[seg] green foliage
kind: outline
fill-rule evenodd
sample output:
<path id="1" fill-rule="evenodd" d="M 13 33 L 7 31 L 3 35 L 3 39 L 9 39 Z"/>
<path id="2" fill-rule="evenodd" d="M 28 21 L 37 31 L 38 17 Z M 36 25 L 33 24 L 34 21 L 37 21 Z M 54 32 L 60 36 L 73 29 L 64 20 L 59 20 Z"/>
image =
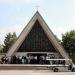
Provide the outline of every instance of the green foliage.
<path id="1" fill-rule="evenodd" d="M 75 30 L 71 30 L 70 32 L 66 32 L 66 33 L 62 35 L 62 44 L 66 51 L 66 53 L 67 51 L 71 58 L 74 58 L 75 56 Z"/>
<path id="2" fill-rule="evenodd" d="M 6 34 L 6 36 L 4 42 L 3 52 L 7 52 L 8 50 L 13 44 L 16 40 L 17 38 L 15 31 L 12 35 L 11 33 Z"/>
<path id="3" fill-rule="evenodd" d="M 62 43 L 63 47 L 67 50 L 68 53 L 74 53 L 75 51 L 75 31 L 73 30 L 69 32 L 68 32 L 63 35 L 62 36 Z"/>
<path id="4" fill-rule="evenodd" d="M 3 53 L 3 45 L 0 44 L 0 53 Z"/>

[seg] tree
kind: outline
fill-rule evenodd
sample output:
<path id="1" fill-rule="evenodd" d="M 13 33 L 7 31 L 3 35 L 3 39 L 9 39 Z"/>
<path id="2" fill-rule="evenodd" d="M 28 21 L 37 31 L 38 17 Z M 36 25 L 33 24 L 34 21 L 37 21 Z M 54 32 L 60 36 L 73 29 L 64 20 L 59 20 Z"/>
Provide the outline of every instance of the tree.
<path id="1" fill-rule="evenodd" d="M 71 58 L 75 58 L 75 30 L 71 30 L 70 32 L 66 32 L 66 33 L 62 35 L 62 42 L 61 42 L 63 46 L 66 51 L 70 56 Z"/>
<path id="2" fill-rule="evenodd" d="M 6 36 L 4 42 L 3 52 L 7 52 L 8 50 L 13 44 L 16 40 L 17 38 L 15 31 L 14 33 L 11 34 L 11 33 L 6 34 Z"/>
<path id="3" fill-rule="evenodd" d="M 3 45 L 0 44 L 0 53 L 4 52 L 3 51 Z"/>

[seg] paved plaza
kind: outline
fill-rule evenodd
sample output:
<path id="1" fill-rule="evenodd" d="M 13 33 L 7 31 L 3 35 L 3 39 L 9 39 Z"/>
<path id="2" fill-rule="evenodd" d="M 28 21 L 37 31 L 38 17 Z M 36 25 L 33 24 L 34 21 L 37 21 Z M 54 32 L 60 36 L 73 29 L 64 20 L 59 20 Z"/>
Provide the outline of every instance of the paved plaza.
<path id="1" fill-rule="evenodd" d="M 75 75 L 75 73 L 73 72 L 51 72 L 48 70 L 0 70 L 0 75 Z"/>

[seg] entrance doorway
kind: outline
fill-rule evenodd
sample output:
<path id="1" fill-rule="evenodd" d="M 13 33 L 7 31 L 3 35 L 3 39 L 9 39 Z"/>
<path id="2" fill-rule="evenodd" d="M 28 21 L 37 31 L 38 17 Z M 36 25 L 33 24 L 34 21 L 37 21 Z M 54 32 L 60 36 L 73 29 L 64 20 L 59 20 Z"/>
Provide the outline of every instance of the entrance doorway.
<path id="1" fill-rule="evenodd" d="M 47 54 L 35 53 L 28 53 L 28 55 L 31 59 L 30 60 L 30 64 L 45 64 Z"/>

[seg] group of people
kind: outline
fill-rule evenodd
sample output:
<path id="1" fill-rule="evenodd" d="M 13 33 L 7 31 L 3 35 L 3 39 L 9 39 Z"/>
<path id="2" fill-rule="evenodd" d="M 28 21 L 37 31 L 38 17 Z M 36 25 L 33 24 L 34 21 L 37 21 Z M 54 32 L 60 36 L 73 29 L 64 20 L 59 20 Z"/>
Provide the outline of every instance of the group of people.
<path id="1" fill-rule="evenodd" d="M 14 56 L 11 57 L 11 62 L 9 63 L 14 64 L 45 64 L 46 59 L 45 58 L 44 56 L 39 56 L 41 57 L 35 56 L 18 56 L 18 57 L 14 55 Z"/>
<path id="2" fill-rule="evenodd" d="M 8 57 L 4 56 L 1 58 L 1 62 L 0 63 L 3 64 L 9 64 L 9 60 Z"/>
<path id="3" fill-rule="evenodd" d="M 38 57 L 39 56 L 17 56 L 13 55 L 15 56 L 9 57 L 4 56 L 1 58 L 1 62 L 0 63 L 3 64 L 47 64 L 49 62 L 46 62 L 46 57 L 42 56 Z"/>
<path id="4" fill-rule="evenodd" d="M 51 61 L 51 63 L 50 62 L 49 60 L 46 60 L 46 56 L 14 56 L 16 55 L 12 56 L 9 60 L 9 57 L 5 57 L 7 56 L 1 58 L 1 64 L 61 64 L 65 64 L 65 61 L 56 60 L 58 61 L 55 60 Z M 54 58 L 53 57 L 53 59 L 54 59 Z"/>
<path id="5" fill-rule="evenodd" d="M 23 57 L 19 56 L 18 57 L 14 55 L 14 56 L 11 57 L 10 65 L 11 64 L 27 64 L 28 62 L 28 60 L 26 56 L 21 56 Z"/>

